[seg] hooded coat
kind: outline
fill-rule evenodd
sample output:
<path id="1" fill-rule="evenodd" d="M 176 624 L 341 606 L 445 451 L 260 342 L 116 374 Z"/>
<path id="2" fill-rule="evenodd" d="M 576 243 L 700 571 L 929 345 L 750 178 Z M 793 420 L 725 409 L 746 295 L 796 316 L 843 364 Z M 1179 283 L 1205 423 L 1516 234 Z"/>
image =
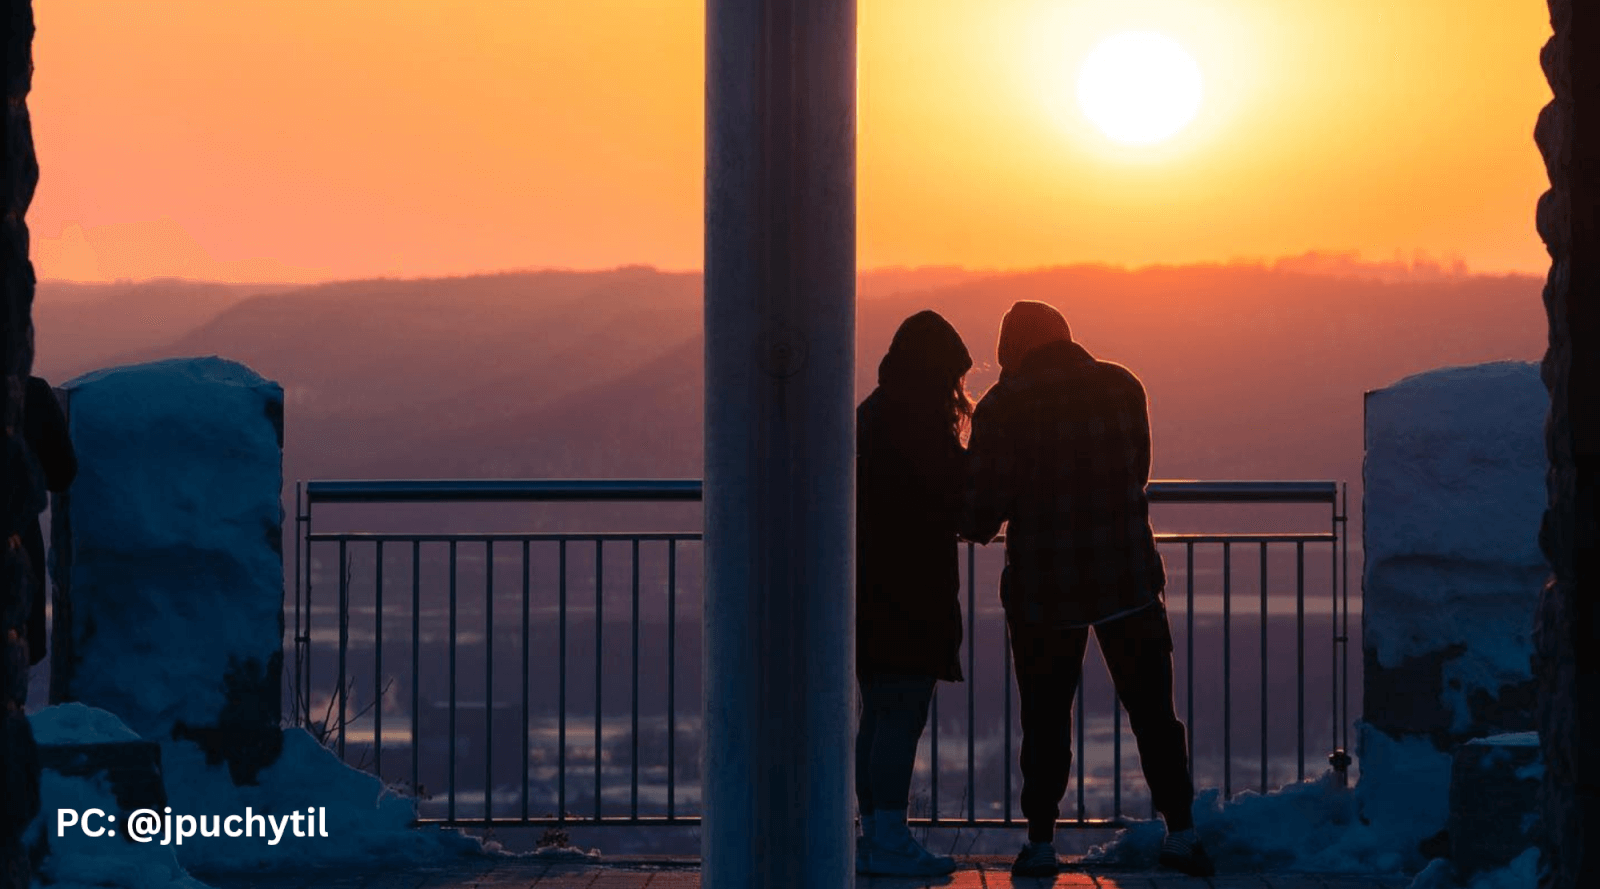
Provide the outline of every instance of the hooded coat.
<path id="1" fill-rule="evenodd" d="M 1013 621 L 1084 627 L 1124 615 L 1155 603 L 1165 588 L 1165 572 L 1150 522 L 1146 492 L 1152 456 L 1146 394 L 1138 378 L 1124 366 L 1096 359 L 1072 339 L 1065 321 L 1046 303 L 1019 302 L 1004 319 L 997 351 L 1003 374 L 977 407 L 972 421 L 967 496 L 959 530 L 968 539 L 989 541 L 1005 522 L 1007 563 L 1001 585 L 1002 602 Z"/>
<path id="2" fill-rule="evenodd" d="M 940 316 L 930 311 L 912 316 L 900 326 L 879 369 L 879 385 L 857 408 L 857 577 L 856 633 L 858 675 L 909 674 L 960 682 L 959 650 L 962 639 L 957 523 L 964 483 L 965 454 L 947 406 L 949 384 L 972 366 L 970 356 L 956 331 Z"/>

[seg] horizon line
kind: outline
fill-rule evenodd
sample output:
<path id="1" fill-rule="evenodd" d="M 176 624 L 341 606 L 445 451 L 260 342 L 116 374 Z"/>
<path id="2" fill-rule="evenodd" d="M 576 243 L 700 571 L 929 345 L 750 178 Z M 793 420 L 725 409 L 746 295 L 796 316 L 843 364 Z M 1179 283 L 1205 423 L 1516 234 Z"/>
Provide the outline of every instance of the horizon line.
<path id="1" fill-rule="evenodd" d="M 1134 274 L 1167 270 L 1254 270 L 1320 277 L 1372 277 L 1419 278 L 1424 280 L 1511 277 L 1544 278 L 1548 273 L 1517 269 L 1471 269 L 1460 259 L 1439 260 L 1424 254 L 1412 259 L 1366 260 L 1356 251 L 1314 251 L 1271 258 L 1259 257 L 1132 264 L 1090 260 L 1004 267 L 971 267 L 958 264 L 886 265 L 856 270 L 856 277 L 895 274 L 955 274 L 978 278 L 1090 269 Z M 36 283 L 82 286 L 126 286 L 168 282 L 244 287 L 310 288 L 336 284 L 381 281 L 424 281 L 550 274 L 612 274 L 634 271 L 670 276 L 703 276 L 703 268 L 664 268 L 648 263 L 627 263 L 602 267 L 535 266 L 461 272 L 405 275 L 381 274 L 332 277 L 315 280 L 230 280 L 169 275 L 90 280 L 40 276 Z"/>

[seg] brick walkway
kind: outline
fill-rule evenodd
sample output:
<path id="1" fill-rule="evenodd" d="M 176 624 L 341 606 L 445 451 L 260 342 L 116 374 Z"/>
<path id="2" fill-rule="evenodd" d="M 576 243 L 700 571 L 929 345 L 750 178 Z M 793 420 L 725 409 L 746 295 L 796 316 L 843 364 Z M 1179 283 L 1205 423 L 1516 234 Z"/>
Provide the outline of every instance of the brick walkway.
<path id="1" fill-rule="evenodd" d="M 538 862 L 525 859 L 506 858 L 471 860 L 444 866 L 431 866 L 408 869 L 324 870 L 256 874 L 238 873 L 194 875 L 217 889 L 535 889 L 699 889 L 698 866 L 689 862 L 583 864 Z M 969 860 L 951 877 L 932 880 L 873 877 L 858 878 L 855 889 L 922 889 L 927 886 L 954 889 L 1202 889 L 1406 889 L 1411 879 L 1404 876 L 1333 875 L 1277 873 L 1223 874 L 1205 881 L 1161 871 L 1123 872 L 1072 869 L 1053 880 L 1014 878 L 1009 874 L 1009 861 L 982 858 Z"/>

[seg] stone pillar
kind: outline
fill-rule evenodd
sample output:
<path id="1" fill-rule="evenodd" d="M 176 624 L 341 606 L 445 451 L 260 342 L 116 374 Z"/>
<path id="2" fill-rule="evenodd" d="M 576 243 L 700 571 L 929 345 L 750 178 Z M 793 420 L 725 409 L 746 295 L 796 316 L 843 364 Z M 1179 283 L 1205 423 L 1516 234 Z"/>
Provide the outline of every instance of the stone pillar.
<path id="1" fill-rule="evenodd" d="M 0 112 L 0 270 L 0 433 L 0 889 L 22 889 L 30 884 L 29 864 L 20 836 L 39 808 L 39 767 L 33 737 L 23 709 L 27 688 L 27 656 L 24 630 L 29 609 L 27 573 L 44 569 L 29 565 L 18 534 L 27 522 L 36 520 L 44 498 L 43 482 L 33 464 L 24 457 L 22 415 L 25 383 L 33 362 L 31 308 L 35 281 L 29 255 L 25 217 L 38 177 L 26 103 L 32 75 L 31 48 L 34 27 L 30 0 L 5 0 L 0 9 L 0 76 L 6 101 Z"/>
<path id="2" fill-rule="evenodd" d="M 109 711 L 148 740 L 192 739 L 215 761 L 227 761 L 236 784 L 254 783 L 257 771 L 276 760 L 280 750 L 283 588 L 281 533 L 282 389 L 239 363 L 213 357 L 169 360 L 93 372 L 66 383 L 68 423 L 80 466 L 71 491 L 56 500 L 59 616 L 62 641 L 52 656 L 52 701 L 78 701 Z"/>
<path id="3" fill-rule="evenodd" d="M 1367 818 L 1393 836 L 1405 838 L 1415 864 L 1447 852 L 1438 835 L 1447 827 L 1452 751 L 1475 737 L 1533 729 L 1535 688 L 1529 664 L 1538 581 L 1548 570 L 1538 546 L 1537 529 L 1543 502 L 1545 459 L 1539 428 L 1549 402 L 1535 365 L 1519 361 L 1427 371 L 1366 395 L 1363 608 L 1364 708 L 1359 733 L 1361 780 L 1356 790 Z"/>
<path id="4" fill-rule="evenodd" d="M 1550 327 L 1549 347 L 1543 362 L 1543 377 L 1552 397 L 1546 429 L 1548 506 L 1541 530 L 1541 545 L 1553 571 L 1540 598 L 1535 636 L 1540 731 L 1545 765 L 1543 804 L 1547 841 L 1541 885 L 1549 889 L 1600 885 L 1600 657 L 1600 488 L 1595 477 L 1600 465 L 1600 293 L 1600 9 L 1593 3 L 1549 0 L 1553 34 L 1540 55 L 1554 98 L 1541 112 L 1534 134 L 1552 186 L 1540 199 L 1535 219 L 1552 260 L 1544 296 Z"/>
<path id="5" fill-rule="evenodd" d="M 707 12 L 705 338 L 706 342 L 704 791 L 703 884 L 708 889 L 835 887 L 852 885 L 853 567 L 855 0 L 709 0 Z"/>

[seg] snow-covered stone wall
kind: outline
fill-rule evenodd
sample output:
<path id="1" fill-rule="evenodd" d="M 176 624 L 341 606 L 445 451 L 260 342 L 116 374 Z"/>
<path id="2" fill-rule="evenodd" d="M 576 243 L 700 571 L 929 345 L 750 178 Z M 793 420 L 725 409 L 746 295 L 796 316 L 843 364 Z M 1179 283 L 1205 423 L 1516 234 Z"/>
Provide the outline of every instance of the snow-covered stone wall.
<path id="1" fill-rule="evenodd" d="M 68 625 L 52 661 L 52 701 L 79 701 L 110 711 L 147 739 L 189 738 L 230 765 L 236 780 L 247 782 L 279 754 L 282 655 L 281 461 L 283 402 L 281 388 L 236 362 L 212 357 L 170 360 L 96 371 L 66 383 L 69 426 L 81 468 L 68 499 L 59 507 L 63 530 L 57 537 L 64 605 L 56 617 Z"/>
<path id="2" fill-rule="evenodd" d="M 1535 363 L 1502 362 L 1421 373 L 1367 395 L 1364 515 L 1365 570 L 1363 580 L 1364 710 L 1360 732 L 1360 793 L 1369 816 L 1392 817 L 1419 842 L 1444 830 L 1448 809 L 1451 754 L 1456 745 L 1473 738 L 1534 728 L 1534 689 L 1531 671 L 1533 613 L 1548 567 L 1537 542 L 1543 508 L 1546 460 L 1541 431 L 1549 400 Z"/>

